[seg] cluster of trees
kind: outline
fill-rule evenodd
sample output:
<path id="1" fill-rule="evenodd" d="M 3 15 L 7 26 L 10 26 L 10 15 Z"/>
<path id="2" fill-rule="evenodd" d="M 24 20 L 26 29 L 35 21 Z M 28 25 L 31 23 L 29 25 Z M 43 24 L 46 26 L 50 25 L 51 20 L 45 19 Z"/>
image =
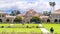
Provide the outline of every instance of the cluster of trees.
<path id="1" fill-rule="evenodd" d="M 21 23 L 22 21 L 22 17 L 21 16 L 17 16 L 16 15 L 20 14 L 20 11 L 18 10 L 13 10 L 11 13 L 12 16 L 15 16 L 17 17 L 15 18 L 14 22 L 18 22 Z M 31 17 L 33 18 L 29 21 L 39 23 L 41 22 L 41 19 L 38 17 Z"/>
<path id="2" fill-rule="evenodd" d="M 40 23 L 41 21 L 42 20 L 38 17 L 32 17 L 31 21 L 30 19 L 31 22 Z"/>
<path id="3" fill-rule="evenodd" d="M 43 15 L 48 16 L 50 16 L 51 12 L 52 11 L 47 12 L 49 11 L 43 11 Z"/>
<path id="4" fill-rule="evenodd" d="M 22 21 L 22 17 L 21 16 L 17 16 L 14 21 L 14 22 L 18 22 L 21 23 Z"/>
<path id="5" fill-rule="evenodd" d="M 11 13 L 11 15 L 15 16 L 16 15 L 20 14 L 22 13 L 18 10 L 13 10 Z M 51 12 L 52 11 L 43 11 L 43 15 L 48 16 L 50 16 Z"/>
<path id="6" fill-rule="evenodd" d="M 30 22 L 40 23 L 41 21 L 42 20 L 38 17 L 32 17 L 30 20 Z M 15 22 L 21 23 L 22 21 L 22 17 L 18 16 L 17 16 L 14 21 Z"/>
<path id="7" fill-rule="evenodd" d="M 49 11 L 45 11 L 44 10 L 43 15 L 48 16 L 50 16 L 51 12 L 52 11 L 47 12 Z M 53 9 L 52 10 L 55 8 L 53 7 L 57 4 L 54 2 L 49 2 L 49 5 L 52 6 Z"/>
<path id="8" fill-rule="evenodd" d="M 14 15 L 20 14 L 20 11 L 18 10 L 13 10 L 11 13 L 11 15 L 16 16 Z"/>

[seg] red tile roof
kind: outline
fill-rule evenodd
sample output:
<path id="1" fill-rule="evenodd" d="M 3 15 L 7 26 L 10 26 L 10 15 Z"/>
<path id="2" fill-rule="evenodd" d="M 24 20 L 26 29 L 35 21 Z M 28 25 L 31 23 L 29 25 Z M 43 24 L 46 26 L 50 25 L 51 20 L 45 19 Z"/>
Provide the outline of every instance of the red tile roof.
<path id="1" fill-rule="evenodd" d="M 41 15 L 32 9 L 28 10 L 27 12 L 20 14 L 16 15 L 19 16 L 27 16 L 27 14 L 34 14 L 35 16 L 39 15 Z"/>
<path id="2" fill-rule="evenodd" d="M 60 9 L 57 10 L 52 13 L 53 14 L 60 14 Z"/>

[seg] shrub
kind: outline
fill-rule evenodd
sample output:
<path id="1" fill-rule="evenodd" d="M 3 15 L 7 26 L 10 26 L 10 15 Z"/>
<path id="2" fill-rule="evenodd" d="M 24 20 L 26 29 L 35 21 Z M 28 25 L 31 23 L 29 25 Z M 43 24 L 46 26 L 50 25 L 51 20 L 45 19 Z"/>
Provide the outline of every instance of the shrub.
<path id="1" fill-rule="evenodd" d="M 41 21 L 42 20 L 38 17 L 32 17 L 31 21 L 30 19 L 31 22 L 40 23 Z"/>
<path id="2" fill-rule="evenodd" d="M 4 28 L 4 26 L 1 26 L 1 28 Z"/>
<path id="3" fill-rule="evenodd" d="M 22 22 L 22 17 L 18 16 L 17 16 L 14 21 L 15 22 Z"/>
<path id="4" fill-rule="evenodd" d="M 29 26 L 26 26 L 26 28 L 29 28 Z"/>
<path id="5" fill-rule="evenodd" d="M 36 26 L 36 28 L 41 28 L 38 26 Z"/>

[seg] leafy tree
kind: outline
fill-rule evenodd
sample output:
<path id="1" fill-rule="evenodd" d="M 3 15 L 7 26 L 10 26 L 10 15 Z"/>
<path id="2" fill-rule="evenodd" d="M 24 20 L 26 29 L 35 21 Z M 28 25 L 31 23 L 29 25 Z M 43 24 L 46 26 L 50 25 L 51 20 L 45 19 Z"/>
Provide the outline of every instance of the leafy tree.
<path id="1" fill-rule="evenodd" d="M 13 16 L 21 13 L 20 12 L 19 10 L 14 10 L 11 12 L 11 16 L 12 14 Z"/>
<path id="2" fill-rule="evenodd" d="M 45 11 L 44 10 L 43 15 L 47 16 L 49 14 L 47 13 L 49 12 Z"/>
<path id="3" fill-rule="evenodd" d="M 31 22 L 40 23 L 41 21 L 42 20 L 38 17 L 32 17 L 31 21 L 30 19 Z"/>
<path id="4" fill-rule="evenodd" d="M 45 11 L 44 10 L 43 15 L 48 16 L 50 16 L 51 12 L 52 11 L 47 12 L 49 11 Z"/>
<path id="5" fill-rule="evenodd" d="M 14 12 L 12 10 L 11 15 L 14 15 Z"/>
<path id="6" fill-rule="evenodd" d="M 17 10 L 16 14 L 20 14 L 20 11 Z"/>
<path id="7" fill-rule="evenodd" d="M 18 16 L 17 16 L 14 21 L 15 22 L 22 22 L 22 17 Z"/>

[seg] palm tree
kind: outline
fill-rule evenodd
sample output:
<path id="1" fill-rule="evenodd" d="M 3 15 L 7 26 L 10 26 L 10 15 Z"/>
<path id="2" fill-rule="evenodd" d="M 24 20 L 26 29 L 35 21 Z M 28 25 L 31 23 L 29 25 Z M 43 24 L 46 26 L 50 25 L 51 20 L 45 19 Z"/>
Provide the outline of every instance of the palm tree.
<path id="1" fill-rule="evenodd" d="M 49 2 L 49 4 L 51 7 L 51 11 L 54 11 L 55 8 L 53 7 L 57 4 L 54 2 Z"/>
<path id="2" fill-rule="evenodd" d="M 55 2 L 49 2 L 49 5 L 54 7 L 56 4 Z"/>

